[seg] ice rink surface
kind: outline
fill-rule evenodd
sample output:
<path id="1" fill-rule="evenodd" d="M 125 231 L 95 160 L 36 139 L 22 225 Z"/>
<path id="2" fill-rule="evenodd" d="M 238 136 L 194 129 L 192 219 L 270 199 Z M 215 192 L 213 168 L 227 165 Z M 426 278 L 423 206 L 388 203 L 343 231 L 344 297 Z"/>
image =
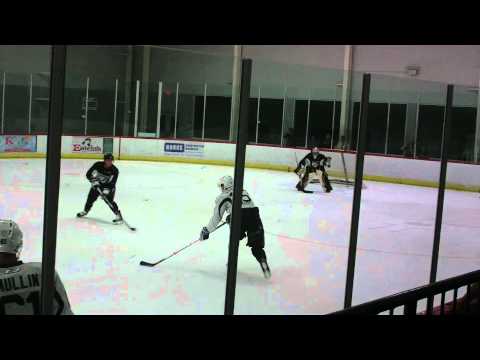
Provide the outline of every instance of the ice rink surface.
<path id="1" fill-rule="evenodd" d="M 124 216 L 131 225 L 139 229 L 132 233 L 124 225 L 112 225 L 113 214 L 99 198 L 87 218 L 77 219 L 75 214 L 82 210 L 90 186 L 84 175 L 93 160 L 62 160 L 56 268 L 65 284 L 75 314 L 223 314 L 229 233 L 229 228 L 224 226 L 204 242 L 198 243 L 154 268 L 139 267 L 140 260 L 154 262 L 197 239 L 201 229 L 209 221 L 218 192 L 217 179 L 224 175 L 233 175 L 233 167 L 168 163 L 116 161 L 120 174 L 117 186 L 116 200 Z M 341 309 L 343 305 L 353 191 L 352 187 L 334 185 L 333 193 L 325 194 L 319 184 L 308 185 L 315 194 L 304 194 L 295 190 L 296 176 L 291 173 L 253 169 L 245 169 L 245 187 L 259 208 L 266 234 L 266 250 L 272 274 L 271 280 L 264 279 L 259 266 L 242 240 L 240 244 L 235 309 L 236 314 L 322 314 Z M 429 277 L 437 194 L 438 189 L 367 181 L 362 200 L 353 303 L 359 303 L 425 284 Z M 45 167 L 45 159 L 2 159 L 0 163 L 0 218 L 9 218 L 19 222 L 24 234 L 23 261 L 41 261 Z M 438 274 L 439 279 L 480 269 L 480 199 L 478 193 L 446 191 Z"/>

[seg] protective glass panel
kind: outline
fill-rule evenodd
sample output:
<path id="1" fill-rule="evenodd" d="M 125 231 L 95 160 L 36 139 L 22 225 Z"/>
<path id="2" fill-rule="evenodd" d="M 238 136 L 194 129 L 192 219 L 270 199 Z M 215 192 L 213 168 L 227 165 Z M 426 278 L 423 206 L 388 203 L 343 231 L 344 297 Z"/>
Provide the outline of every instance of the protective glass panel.
<path id="1" fill-rule="evenodd" d="M 438 188 L 439 162 L 430 160 L 416 160 L 406 157 L 372 154 L 366 154 L 364 163 L 363 184 L 360 213 L 353 297 L 353 304 L 357 304 L 410 289 L 428 283 L 430 269 Z M 417 99 L 428 102 L 429 106 L 444 107 L 446 100 L 446 84 L 412 80 L 407 81 L 393 77 L 377 75 L 372 75 L 367 120 L 367 146 L 378 146 L 377 152 L 382 152 L 385 146 L 386 132 L 385 114 L 388 116 L 388 104 L 402 104 L 408 106 Z M 443 121 L 435 114 L 425 113 L 417 119 L 432 124 L 431 137 L 423 140 L 435 147 L 440 147 L 439 140 L 434 134 L 442 131 Z M 395 126 L 389 126 L 389 138 L 399 136 L 394 134 Z M 405 138 L 405 143 L 411 142 L 415 143 L 415 137 Z M 424 89 L 422 97 L 417 97 L 418 89 Z M 377 141 L 373 139 L 374 135 L 382 139 Z M 423 103 L 419 103 L 416 108 L 420 109 Z M 418 117 L 412 116 L 412 121 Z M 389 123 L 395 121 L 390 118 Z"/>

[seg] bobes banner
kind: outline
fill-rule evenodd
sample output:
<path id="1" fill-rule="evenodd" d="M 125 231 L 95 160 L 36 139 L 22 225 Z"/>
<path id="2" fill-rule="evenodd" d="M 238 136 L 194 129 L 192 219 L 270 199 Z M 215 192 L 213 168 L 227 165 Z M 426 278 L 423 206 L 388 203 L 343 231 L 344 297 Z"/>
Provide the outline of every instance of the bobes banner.
<path id="1" fill-rule="evenodd" d="M 0 152 L 37 152 L 37 136 L 21 135 L 5 135 L 0 137 Z"/>
<path id="2" fill-rule="evenodd" d="M 91 137 L 72 137 L 72 153 L 100 154 L 104 153 L 103 152 L 103 138 Z"/>
<path id="3" fill-rule="evenodd" d="M 184 156 L 203 157 L 205 145 L 200 143 L 196 143 L 164 142 L 164 154 L 167 155 L 180 156 Z"/>

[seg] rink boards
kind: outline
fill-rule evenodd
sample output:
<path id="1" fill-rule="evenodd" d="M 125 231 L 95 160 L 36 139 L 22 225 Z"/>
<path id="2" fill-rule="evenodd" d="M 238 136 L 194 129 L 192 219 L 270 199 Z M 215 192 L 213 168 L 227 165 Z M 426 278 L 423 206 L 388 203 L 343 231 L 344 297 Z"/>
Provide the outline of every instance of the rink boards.
<path id="1" fill-rule="evenodd" d="M 81 137 L 66 136 L 62 137 L 62 158 L 102 158 L 103 152 L 113 152 L 117 160 L 129 160 L 195 163 L 217 165 L 233 165 L 235 157 L 235 144 L 227 142 L 174 140 L 175 139 Z M 433 187 L 437 187 L 440 165 L 440 161 L 411 159 L 399 157 L 367 154 L 365 158 L 364 178 L 368 180 Z M 293 171 L 298 161 L 307 154 L 309 150 L 261 145 L 247 145 L 246 166 L 252 168 L 286 171 Z M 480 191 L 480 169 L 478 165 L 454 162 L 449 162 L 447 174 L 447 188 L 457 190 Z M 40 158 L 45 157 L 47 142 L 47 136 L 38 134 L 36 152 L 0 152 L 0 158 Z M 344 177 L 340 152 L 322 149 L 322 153 L 332 158 L 329 174 L 340 178 Z M 350 179 L 354 176 L 355 164 L 355 154 L 348 152 L 344 154 L 347 169 Z"/>

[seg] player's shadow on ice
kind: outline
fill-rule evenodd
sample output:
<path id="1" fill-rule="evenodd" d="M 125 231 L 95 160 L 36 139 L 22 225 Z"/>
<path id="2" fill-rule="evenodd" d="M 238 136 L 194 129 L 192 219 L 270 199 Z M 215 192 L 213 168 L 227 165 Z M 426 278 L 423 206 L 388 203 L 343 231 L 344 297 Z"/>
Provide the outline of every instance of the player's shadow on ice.
<path id="1" fill-rule="evenodd" d="M 84 221 L 91 224 L 104 224 L 109 225 L 114 227 L 119 226 L 110 221 L 108 221 L 101 219 L 93 217 L 85 217 L 83 218 L 79 218 L 79 220 Z"/>
<path id="2" fill-rule="evenodd" d="M 246 285 L 271 286 L 271 279 L 268 280 L 264 278 L 259 268 L 259 274 L 254 274 L 246 273 L 241 271 L 237 271 L 237 284 Z M 222 281 L 226 281 L 227 275 L 227 268 L 225 265 L 224 269 L 219 268 L 218 272 L 202 270 L 190 270 L 190 271 L 200 275 Z"/>

